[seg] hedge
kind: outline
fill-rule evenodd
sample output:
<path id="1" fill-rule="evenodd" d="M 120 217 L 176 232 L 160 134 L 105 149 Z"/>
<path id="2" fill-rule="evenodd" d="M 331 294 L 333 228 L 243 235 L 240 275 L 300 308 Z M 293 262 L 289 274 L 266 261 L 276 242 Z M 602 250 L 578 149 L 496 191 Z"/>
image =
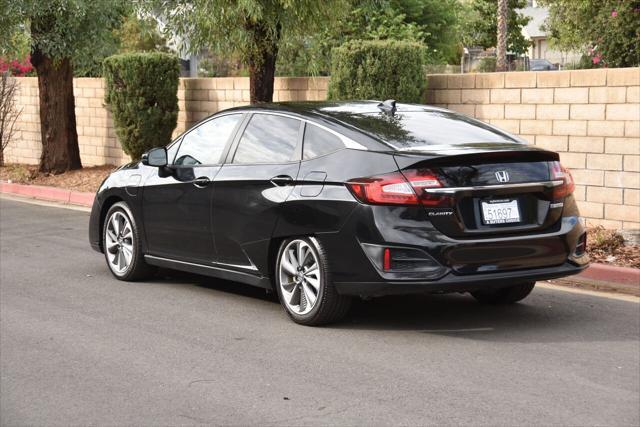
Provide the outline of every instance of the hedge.
<path id="1" fill-rule="evenodd" d="M 131 53 L 115 55 L 105 59 L 103 63 L 103 73 L 106 83 L 105 103 L 113 116 L 116 134 L 125 152 L 134 160 L 138 160 L 143 153 L 151 148 L 165 145 L 170 142 L 172 133 L 177 124 L 178 106 L 177 92 L 180 72 L 179 59 L 173 55 L 155 52 L 151 53 Z"/>
<path id="2" fill-rule="evenodd" d="M 391 99 L 407 102 L 421 102 L 426 85 L 425 67 L 426 53 L 426 46 L 420 43 L 412 42 L 385 40 L 374 41 L 352 40 L 332 50 L 331 80 L 329 85 L 328 98 L 335 100 L 364 99 L 376 99 L 380 100 Z"/>

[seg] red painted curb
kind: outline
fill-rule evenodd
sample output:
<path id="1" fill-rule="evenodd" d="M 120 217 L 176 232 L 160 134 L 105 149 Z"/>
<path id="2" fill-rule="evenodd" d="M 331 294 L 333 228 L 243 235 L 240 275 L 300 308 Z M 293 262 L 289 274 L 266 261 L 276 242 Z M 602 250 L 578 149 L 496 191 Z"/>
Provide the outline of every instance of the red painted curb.
<path id="1" fill-rule="evenodd" d="M 600 281 L 640 286 L 640 269 L 626 267 L 614 266 L 606 264 L 602 264 L 592 263 L 589 268 L 576 276 L 579 277 Z"/>
<path id="2" fill-rule="evenodd" d="M 0 182 L 0 193 L 10 194 L 37 199 L 38 200 L 52 201 L 88 207 L 92 206 L 95 194 L 87 192 L 78 192 L 55 187 L 18 184 L 14 183 Z"/>

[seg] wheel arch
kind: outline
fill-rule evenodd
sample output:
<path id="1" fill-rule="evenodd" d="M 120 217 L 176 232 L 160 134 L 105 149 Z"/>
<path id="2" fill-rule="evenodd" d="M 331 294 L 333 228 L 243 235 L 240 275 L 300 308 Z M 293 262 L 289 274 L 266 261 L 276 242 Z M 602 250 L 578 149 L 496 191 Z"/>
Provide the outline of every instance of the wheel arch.
<path id="1" fill-rule="evenodd" d="M 115 204 L 119 202 L 123 202 L 125 200 L 121 197 L 116 195 L 111 195 L 106 198 L 102 204 L 100 212 L 99 225 L 99 243 L 101 251 L 104 252 L 104 243 L 103 239 L 104 239 L 103 233 L 104 227 L 104 223 L 106 219 L 106 216 L 110 208 Z"/>

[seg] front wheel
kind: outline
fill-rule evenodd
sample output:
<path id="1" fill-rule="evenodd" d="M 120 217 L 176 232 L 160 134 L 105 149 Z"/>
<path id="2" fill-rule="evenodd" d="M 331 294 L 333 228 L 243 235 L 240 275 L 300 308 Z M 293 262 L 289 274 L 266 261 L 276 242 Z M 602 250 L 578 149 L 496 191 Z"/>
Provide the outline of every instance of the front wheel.
<path id="1" fill-rule="evenodd" d="M 297 323 L 309 326 L 315 326 L 335 322 L 343 318 L 348 312 L 351 301 L 350 297 L 338 294 L 330 279 L 330 274 L 326 255 L 322 247 L 315 238 L 295 238 L 286 240 L 281 245 L 276 263 L 275 276 L 275 286 L 281 303 L 292 320 Z"/>
<path id="2" fill-rule="evenodd" d="M 132 281 L 143 279 L 151 275 L 155 269 L 145 262 L 141 247 L 141 240 L 140 233 L 133 216 L 127 204 L 123 202 L 119 202 L 111 206 L 106 216 L 103 231 L 103 240 L 104 252 L 108 267 L 114 276 L 119 280 Z"/>
<path id="3" fill-rule="evenodd" d="M 481 303 L 492 304 L 511 304 L 522 300 L 528 296 L 535 286 L 535 282 L 526 282 L 495 290 L 487 290 L 471 292 L 472 296 Z"/>

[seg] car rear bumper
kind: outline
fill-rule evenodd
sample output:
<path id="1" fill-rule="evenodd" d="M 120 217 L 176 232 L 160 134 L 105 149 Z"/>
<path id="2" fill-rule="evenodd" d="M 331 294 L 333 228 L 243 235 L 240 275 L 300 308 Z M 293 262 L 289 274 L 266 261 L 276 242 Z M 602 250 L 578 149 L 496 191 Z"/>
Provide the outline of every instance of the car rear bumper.
<path id="1" fill-rule="evenodd" d="M 373 296 L 393 294 L 462 292 L 480 289 L 505 287 L 520 282 L 552 279 L 580 273 L 588 266 L 588 255 L 576 255 L 576 246 L 584 232 L 577 215 L 564 216 L 547 232 L 477 238 L 456 239 L 443 234 L 421 216 L 419 210 L 403 210 L 381 207 L 360 206 L 356 209 L 342 229 L 338 232 L 318 234 L 317 238 L 328 254 L 332 280 L 341 294 Z M 425 267 L 421 269 L 383 270 L 380 248 L 407 248 L 420 250 L 431 258 L 433 267 Z M 371 252 L 372 247 L 379 249 Z"/>
<path id="2" fill-rule="evenodd" d="M 487 273 L 468 275 L 457 275 L 452 272 L 435 281 L 397 281 L 375 282 L 333 282 L 338 292 L 344 295 L 375 296 L 413 294 L 467 292 L 485 289 L 496 289 L 522 282 L 546 280 L 563 277 L 580 273 L 588 267 L 588 263 L 581 265 L 568 261 L 561 265 L 551 267 L 493 273 Z"/>

